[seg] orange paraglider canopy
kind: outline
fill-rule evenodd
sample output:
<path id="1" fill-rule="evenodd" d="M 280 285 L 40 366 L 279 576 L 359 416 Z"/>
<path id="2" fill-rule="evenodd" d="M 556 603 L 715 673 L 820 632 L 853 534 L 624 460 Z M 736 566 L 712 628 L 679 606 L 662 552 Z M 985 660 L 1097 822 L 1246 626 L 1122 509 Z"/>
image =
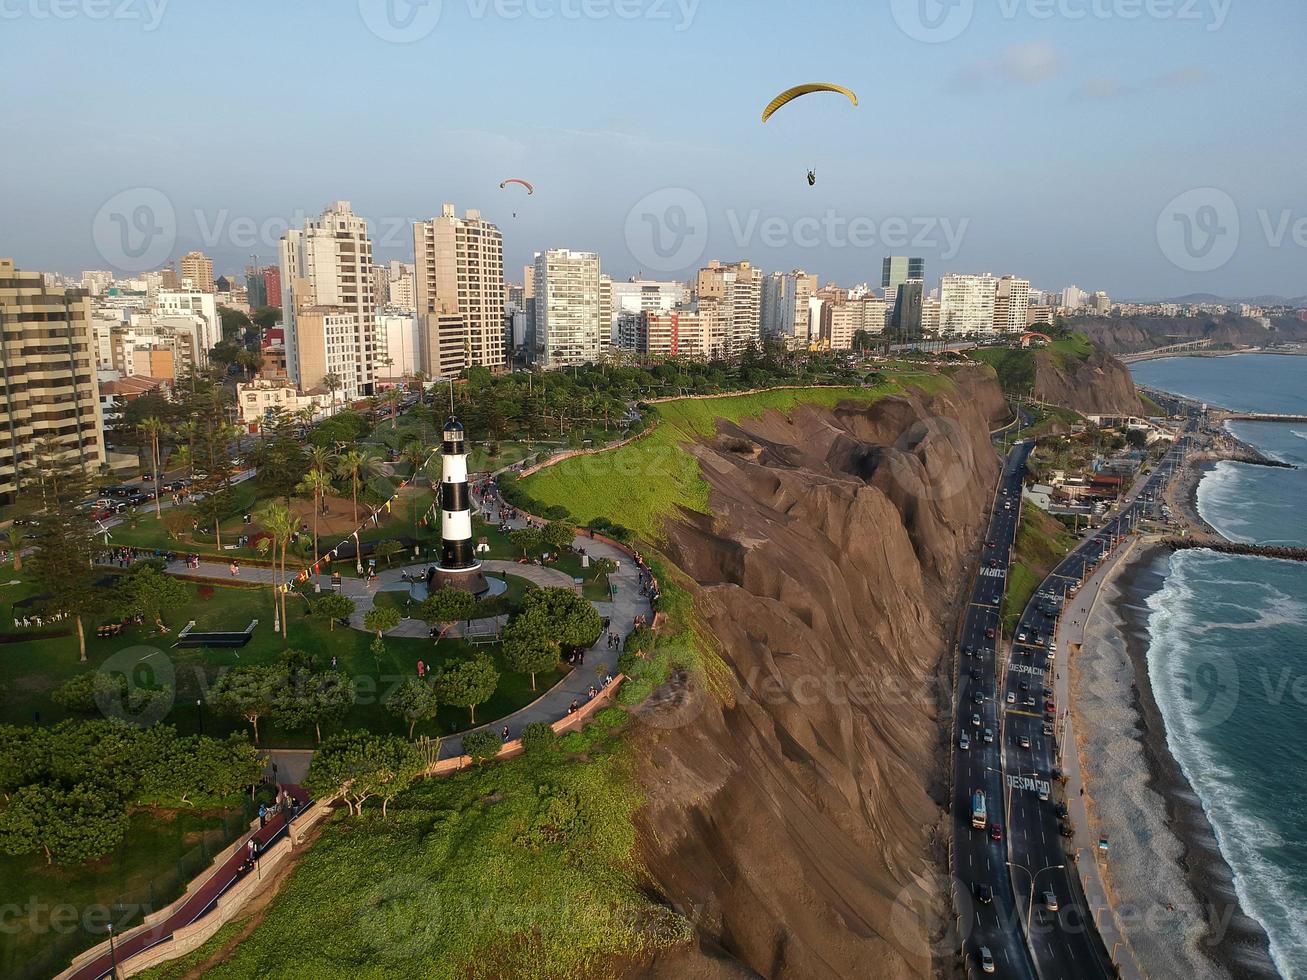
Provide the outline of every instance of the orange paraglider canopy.
<path id="1" fill-rule="evenodd" d="M 533 185 L 528 181 L 518 178 L 510 178 L 501 182 L 499 186 L 501 190 L 505 188 L 510 184 L 517 184 L 523 186 L 527 191 L 529 195 L 533 195 L 534 191 Z"/>

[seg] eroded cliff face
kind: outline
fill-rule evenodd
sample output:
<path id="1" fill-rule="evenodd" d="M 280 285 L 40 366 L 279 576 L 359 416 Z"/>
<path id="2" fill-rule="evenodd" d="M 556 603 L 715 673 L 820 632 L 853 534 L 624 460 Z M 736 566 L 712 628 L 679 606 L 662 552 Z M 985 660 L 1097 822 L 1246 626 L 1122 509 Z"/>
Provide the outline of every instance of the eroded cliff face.
<path id="1" fill-rule="evenodd" d="M 1064 368 L 1052 354 L 1042 351 L 1036 354 L 1036 377 L 1035 394 L 1040 400 L 1072 409 L 1086 415 L 1142 415 L 1143 408 L 1127 365 L 1098 350 L 1085 361 L 1073 361 L 1071 370 Z"/>
<path id="2" fill-rule="evenodd" d="M 943 926 L 948 901 L 939 869 L 948 828 L 940 804 L 946 784 L 947 668 L 943 663 L 967 564 L 982 528 L 999 469 L 987 432 L 1008 415 L 997 384 L 978 371 L 958 375 L 959 390 L 930 400 L 915 396 L 831 411 L 813 409 L 720 427 L 716 439 L 694 448 L 711 488 L 712 518 L 687 514 L 668 527 L 668 555 L 693 581 L 696 609 L 718 642 L 733 683 L 729 703 L 693 690 L 658 700 L 644 714 L 641 777 L 649 801 L 640 816 L 645 862 L 663 898 L 694 919 L 701 942 L 628 972 L 645 976 L 888 977 L 930 974 L 930 940 Z"/>

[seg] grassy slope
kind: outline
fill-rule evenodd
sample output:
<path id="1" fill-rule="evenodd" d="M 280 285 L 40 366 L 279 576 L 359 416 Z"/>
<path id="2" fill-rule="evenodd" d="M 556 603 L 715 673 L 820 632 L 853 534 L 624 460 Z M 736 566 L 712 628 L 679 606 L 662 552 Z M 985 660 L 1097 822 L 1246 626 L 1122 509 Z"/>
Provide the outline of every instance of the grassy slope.
<path id="1" fill-rule="evenodd" d="M 1085 361 L 1093 354 L 1094 348 L 1088 337 L 1082 334 L 1075 333 L 1055 341 L 1047 347 L 1038 349 L 995 347 L 983 348 L 970 352 L 971 356 L 993 367 L 1005 392 L 1027 395 L 1032 390 L 1036 380 L 1036 353 L 1040 350 L 1046 351 L 1061 369 L 1068 372 L 1074 370 L 1076 363 Z"/>
<path id="2" fill-rule="evenodd" d="M 678 506 L 703 513 L 708 513 L 708 486 L 701 476 L 698 462 L 684 449 L 685 444 L 713 435 L 718 419 L 733 421 L 761 416 L 769 411 L 789 412 L 801 404 L 834 407 L 843 402 L 870 402 L 904 391 L 909 385 L 931 393 L 950 384 L 938 375 L 893 376 L 875 388 L 786 389 L 708 399 L 686 399 L 656 405 L 658 423 L 640 440 L 609 452 L 566 460 L 532 475 L 521 483 L 525 492 L 541 505 L 563 505 L 582 525 L 596 517 L 606 517 L 629 528 L 649 542 L 660 539 L 662 519 Z"/>
<path id="3" fill-rule="evenodd" d="M 1004 629 L 1010 634 L 1029 600 L 1047 575 L 1075 544 L 1075 538 L 1067 532 L 1061 523 L 1027 501 L 1023 506 L 1013 563 L 1009 573 L 1004 611 Z"/>

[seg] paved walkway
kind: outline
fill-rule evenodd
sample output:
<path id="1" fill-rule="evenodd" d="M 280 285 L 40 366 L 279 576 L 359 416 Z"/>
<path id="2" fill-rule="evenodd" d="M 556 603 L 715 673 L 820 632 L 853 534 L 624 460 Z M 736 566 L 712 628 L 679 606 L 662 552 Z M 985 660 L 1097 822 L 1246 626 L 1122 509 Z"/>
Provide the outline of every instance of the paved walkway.
<path id="1" fill-rule="evenodd" d="M 585 655 L 584 664 L 573 669 L 538 699 L 508 716 L 484 724 L 476 728 L 500 731 L 507 726 L 510 740 L 517 738 L 526 725 L 537 721 L 552 724 L 567 716 L 573 703 L 583 704 L 588 700 L 590 687 L 602 688 L 604 676 L 617 674 L 620 647 L 609 648 L 606 635 L 602 634 L 596 643 Z M 601 616 L 610 620 L 610 630 L 624 642 L 640 616 L 652 624 L 653 612 L 648 597 L 641 594 L 641 570 L 625 551 L 581 533 L 574 538 L 573 548 L 582 549 L 593 559 L 607 558 L 615 562 L 618 569 L 609 575 L 613 600 L 592 603 Z M 391 591 L 402 583 L 403 567 L 382 570 L 371 587 L 359 578 L 342 578 L 342 593 L 358 603 L 350 626 L 362 630 L 362 619 L 372 606 L 378 591 Z M 194 568 L 179 560 L 168 567 L 169 574 L 272 585 L 275 573 L 270 568 L 241 565 L 237 575 L 231 576 L 228 564 L 202 561 Z M 521 576 L 540 586 L 580 588 L 569 575 L 549 567 L 503 560 L 484 560 L 485 571 Z M 397 629 L 386 635 L 426 639 L 430 629 L 420 620 L 403 620 Z M 492 493 L 474 504 L 488 521 L 496 523 L 504 505 L 498 496 Z M 463 731 L 442 741 L 439 758 L 461 756 Z M 471 621 L 474 630 L 493 621 L 501 624 L 507 617 Z M 527 521 L 519 516 L 508 522 L 510 529 L 524 527 Z M 463 635 L 462 624 L 446 635 Z M 426 571 L 426 562 L 411 569 Z"/>

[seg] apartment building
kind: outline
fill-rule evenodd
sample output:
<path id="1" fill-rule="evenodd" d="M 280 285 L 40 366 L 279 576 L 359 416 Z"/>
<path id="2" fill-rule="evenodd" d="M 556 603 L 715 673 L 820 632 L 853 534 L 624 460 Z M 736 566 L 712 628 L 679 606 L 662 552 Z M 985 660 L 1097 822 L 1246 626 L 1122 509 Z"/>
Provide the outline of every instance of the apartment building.
<path id="1" fill-rule="evenodd" d="M 993 327 L 996 332 L 1003 333 L 1012 333 L 1025 331 L 1030 303 L 1030 285 L 1029 281 L 1011 276 L 1003 276 L 996 284 Z"/>
<path id="2" fill-rule="evenodd" d="M 940 331 L 947 335 L 965 335 L 992 334 L 994 330 L 994 311 L 997 280 L 991 274 L 977 275 L 953 274 L 942 277 L 940 291 Z"/>
<path id="3" fill-rule="evenodd" d="M 496 225 L 482 219 L 479 211 L 469 210 L 459 219 L 452 204 L 444 204 L 440 217 L 414 224 L 415 296 L 419 317 L 426 318 L 455 313 L 463 317 L 466 336 L 455 343 L 458 350 L 466 353 L 467 365 L 501 369 L 506 363 L 503 311 L 504 280 L 502 234 Z M 451 353 L 424 346 L 421 355 L 424 372 L 435 375 L 434 365 L 451 362 Z M 440 343 L 443 331 L 426 326 L 419 333 L 429 343 Z"/>
<path id="4" fill-rule="evenodd" d="M 24 473 L 42 442 L 52 440 L 60 446 L 65 458 L 80 459 L 90 472 L 105 462 L 102 418 L 91 320 L 91 301 L 85 291 L 48 288 L 41 273 L 16 270 L 12 259 L 0 258 L 0 503 L 12 503 Z"/>
<path id="5" fill-rule="evenodd" d="M 611 317 L 605 319 L 601 306 L 600 261 L 597 253 L 555 249 L 536 254 L 533 274 L 536 362 L 545 367 L 589 363 L 599 360 L 602 347 L 602 332 L 610 330 Z"/>
<path id="6" fill-rule="evenodd" d="M 282 239 L 280 256 L 283 320 L 286 330 L 287 367 L 292 381 L 304 390 L 322 384 L 322 365 L 349 348 L 355 359 L 340 376 L 343 386 L 356 395 L 370 395 L 373 391 L 378 353 L 376 343 L 376 312 L 372 278 L 372 244 L 365 219 L 353 214 L 348 201 L 336 201 L 301 229 L 290 229 Z M 300 310 L 313 311 L 307 323 L 301 328 Z M 347 341 L 338 333 L 347 326 L 352 335 Z M 331 336 L 318 334 L 328 326 L 333 330 Z M 301 353 L 302 342 L 308 344 L 308 353 Z"/>
<path id="7" fill-rule="evenodd" d="M 717 260 L 711 260 L 707 267 L 699 270 L 696 279 L 695 295 L 701 309 L 704 303 L 714 303 L 725 326 L 722 354 L 726 356 L 738 356 L 752 343 L 761 343 L 762 311 L 761 306 L 763 273 L 746 261 L 726 265 Z"/>
<path id="8" fill-rule="evenodd" d="M 215 294 L 196 289 L 160 289 L 156 295 L 151 311 L 161 317 L 193 319 L 197 324 L 195 342 L 197 362 L 200 366 L 207 365 L 209 352 L 222 338 L 221 320 L 217 310 Z"/>
<path id="9" fill-rule="evenodd" d="M 214 264 L 210 258 L 200 251 L 192 251 L 183 255 L 179 262 L 181 280 L 189 280 L 191 288 L 202 292 L 211 294 L 215 292 Z"/>

